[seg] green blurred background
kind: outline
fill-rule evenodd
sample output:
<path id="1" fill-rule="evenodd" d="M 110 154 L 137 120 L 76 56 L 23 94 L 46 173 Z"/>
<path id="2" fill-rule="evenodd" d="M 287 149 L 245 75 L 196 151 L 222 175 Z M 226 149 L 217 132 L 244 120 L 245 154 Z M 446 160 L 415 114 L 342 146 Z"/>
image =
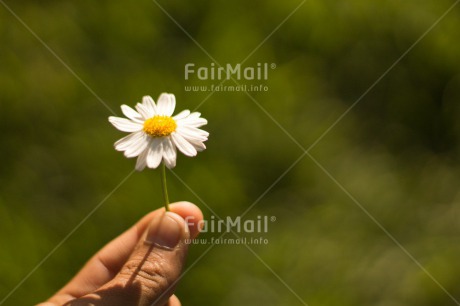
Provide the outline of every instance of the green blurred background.
<path id="1" fill-rule="evenodd" d="M 112 110 L 120 116 L 119 104 L 133 105 L 147 93 L 156 99 L 162 91 L 176 94 L 178 109 L 198 109 L 209 122 L 206 128 L 210 133 L 208 149 L 192 160 L 181 156 L 174 171 L 190 190 L 173 174 L 168 175 L 171 200 L 189 200 L 201 206 L 207 220 L 213 215 L 206 204 L 219 216 L 238 216 L 257 200 L 245 218 L 254 219 L 259 215 L 276 216 L 276 221 L 269 224 L 268 245 L 250 246 L 257 255 L 241 245 L 193 246 L 187 262 L 194 267 L 184 276 L 176 292 L 185 305 L 302 305 L 301 299 L 309 305 L 456 305 L 455 299 L 460 300 L 460 195 L 458 187 L 460 179 L 460 6 L 453 9 L 331 130 L 309 152 L 324 169 L 307 156 L 300 147 L 308 148 L 356 101 L 449 9 L 454 0 L 304 1 L 163 1 L 49 1 L 0 1 L 0 159 L 0 300 L 5 305 L 29 305 L 42 301 L 66 283 L 94 252 L 150 211 L 161 206 L 161 191 L 158 171 L 135 173 L 111 193 L 131 172 L 135 163 L 113 149 L 113 142 L 124 135 L 107 123 Z M 184 78 L 184 66 L 188 63 L 209 67 L 213 60 L 170 19 L 171 16 L 217 63 L 236 65 L 253 52 L 243 66 L 254 66 L 258 63 L 276 63 L 267 81 L 240 81 L 244 84 L 265 84 L 270 90 L 247 94 L 240 92 L 186 92 L 184 86 L 219 82 Z M 299 146 L 266 114 L 270 115 L 298 142 Z M 6 8 L 5 4 L 36 34 L 32 33 Z M 74 231 L 77 225 L 101 203 L 98 209 Z"/>

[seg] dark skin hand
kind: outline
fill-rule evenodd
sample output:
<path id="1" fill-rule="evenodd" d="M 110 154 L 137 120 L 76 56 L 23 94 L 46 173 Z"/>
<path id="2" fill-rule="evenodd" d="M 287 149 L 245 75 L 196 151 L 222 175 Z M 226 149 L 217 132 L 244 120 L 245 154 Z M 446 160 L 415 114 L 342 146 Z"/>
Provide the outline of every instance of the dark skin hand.
<path id="1" fill-rule="evenodd" d="M 45 302 L 36 306 L 86 306 L 90 305 L 101 306 L 147 306 L 159 305 L 181 306 L 180 300 L 173 294 L 177 282 L 183 269 L 188 248 L 185 239 L 194 238 L 198 235 L 200 221 L 204 218 L 199 208 L 193 204 L 186 202 L 180 202 L 170 205 L 171 211 L 165 213 L 164 208 L 153 211 L 144 217 L 132 227 L 110 242 L 92 257 L 71 281 Z M 189 217 L 188 225 L 183 219 Z"/>

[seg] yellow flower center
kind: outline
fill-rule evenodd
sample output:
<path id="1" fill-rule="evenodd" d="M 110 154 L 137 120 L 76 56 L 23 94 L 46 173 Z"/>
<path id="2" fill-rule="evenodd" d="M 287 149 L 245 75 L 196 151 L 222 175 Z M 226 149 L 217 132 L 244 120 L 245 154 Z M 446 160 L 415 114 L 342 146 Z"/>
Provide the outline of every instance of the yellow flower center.
<path id="1" fill-rule="evenodd" d="M 175 121 L 172 117 L 166 116 L 154 116 L 154 117 L 147 119 L 144 123 L 143 129 L 145 133 L 152 137 L 163 137 L 168 136 L 176 130 L 177 125 Z"/>

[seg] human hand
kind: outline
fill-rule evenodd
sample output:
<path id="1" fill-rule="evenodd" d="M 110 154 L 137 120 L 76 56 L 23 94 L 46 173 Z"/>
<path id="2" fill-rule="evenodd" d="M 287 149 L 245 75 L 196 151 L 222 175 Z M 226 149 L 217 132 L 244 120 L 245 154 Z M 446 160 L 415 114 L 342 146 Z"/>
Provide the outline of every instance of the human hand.
<path id="1" fill-rule="evenodd" d="M 180 202 L 170 205 L 171 212 L 164 212 L 163 208 L 154 211 L 142 218 L 139 222 L 109 243 L 91 258 L 72 280 L 47 301 L 36 306 L 78 306 L 82 305 L 107 306 L 129 305 L 144 306 L 162 305 L 181 306 L 180 301 L 173 293 L 183 267 L 188 248 L 185 239 L 194 238 L 198 235 L 200 221 L 204 218 L 199 208 L 193 204 L 186 202 Z M 183 220 L 189 216 L 194 217 L 189 219 L 195 221 L 187 223 Z"/>

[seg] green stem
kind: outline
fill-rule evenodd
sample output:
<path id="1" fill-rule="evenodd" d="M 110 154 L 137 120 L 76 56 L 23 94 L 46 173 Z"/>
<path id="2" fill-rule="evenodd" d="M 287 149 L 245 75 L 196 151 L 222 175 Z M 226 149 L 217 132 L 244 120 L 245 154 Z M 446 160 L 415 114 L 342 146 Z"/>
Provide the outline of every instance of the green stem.
<path id="1" fill-rule="evenodd" d="M 170 211 L 169 204 L 169 199 L 167 190 L 166 173 L 166 169 L 165 164 L 166 163 L 162 162 L 161 170 L 162 188 L 164 199 L 164 203 L 165 209 L 166 211 Z"/>

